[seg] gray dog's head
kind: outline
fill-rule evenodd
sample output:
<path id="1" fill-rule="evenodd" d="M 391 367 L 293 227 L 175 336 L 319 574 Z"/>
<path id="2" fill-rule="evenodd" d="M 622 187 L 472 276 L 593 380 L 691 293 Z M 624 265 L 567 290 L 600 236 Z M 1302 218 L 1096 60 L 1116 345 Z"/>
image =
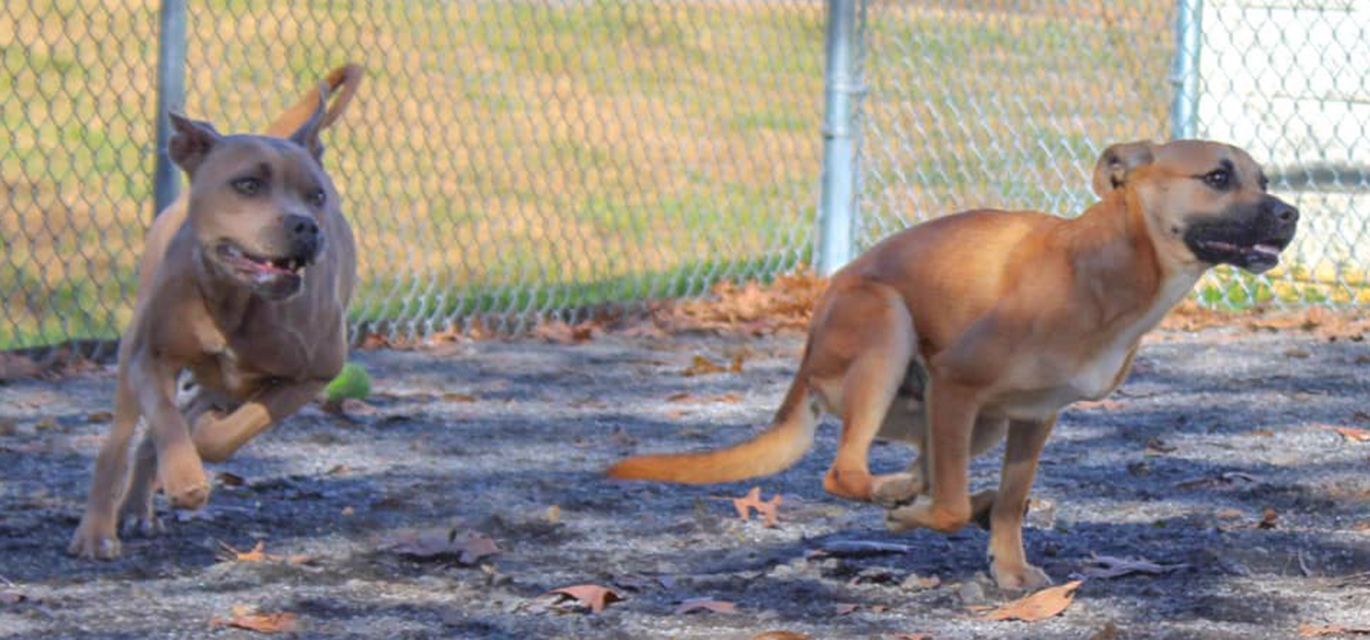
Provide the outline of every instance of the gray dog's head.
<path id="1" fill-rule="evenodd" d="M 302 289 L 305 270 L 321 256 L 327 246 L 323 223 L 337 195 L 320 162 L 322 148 L 318 136 L 326 102 L 326 85 L 314 116 L 288 138 L 247 135 L 220 135 L 212 125 L 172 114 L 175 133 L 168 146 L 171 157 L 186 173 L 190 182 L 188 220 L 206 263 L 217 278 L 249 288 L 254 293 L 270 300 L 287 300 Z"/>

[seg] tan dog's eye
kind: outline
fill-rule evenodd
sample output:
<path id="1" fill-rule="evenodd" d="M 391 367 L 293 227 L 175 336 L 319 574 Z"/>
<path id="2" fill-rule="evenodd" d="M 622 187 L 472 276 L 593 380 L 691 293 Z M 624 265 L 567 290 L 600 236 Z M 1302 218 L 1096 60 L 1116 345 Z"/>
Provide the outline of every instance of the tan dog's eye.
<path id="1" fill-rule="evenodd" d="M 1231 175 L 1229 171 L 1225 169 L 1217 169 L 1206 174 L 1202 177 L 1203 181 L 1209 186 L 1218 190 L 1225 190 L 1231 185 Z"/>
<path id="2" fill-rule="evenodd" d="M 326 192 L 322 189 L 316 189 L 308 194 L 308 202 L 313 206 L 318 207 L 322 207 L 326 201 Z"/>
<path id="3" fill-rule="evenodd" d="M 261 179 L 254 177 L 243 177 L 234 180 L 229 184 L 241 195 L 250 197 L 256 195 L 262 191 L 264 184 Z"/>

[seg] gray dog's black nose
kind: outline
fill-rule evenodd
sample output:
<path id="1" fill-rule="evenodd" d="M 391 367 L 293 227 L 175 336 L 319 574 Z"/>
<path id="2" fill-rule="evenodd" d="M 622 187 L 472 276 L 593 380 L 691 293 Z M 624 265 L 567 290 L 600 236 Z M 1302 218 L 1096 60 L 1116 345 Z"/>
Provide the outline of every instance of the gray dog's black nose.
<path id="1" fill-rule="evenodd" d="M 283 221 L 289 241 L 291 257 L 295 257 L 307 262 L 313 259 L 319 250 L 322 240 L 318 224 L 312 217 L 296 214 L 289 214 L 284 217 Z"/>
<path id="2" fill-rule="evenodd" d="M 284 223 L 293 238 L 301 238 L 317 236 L 319 232 L 319 227 L 313 218 L 307 216 L 296 214 L 285 215 Z"/>

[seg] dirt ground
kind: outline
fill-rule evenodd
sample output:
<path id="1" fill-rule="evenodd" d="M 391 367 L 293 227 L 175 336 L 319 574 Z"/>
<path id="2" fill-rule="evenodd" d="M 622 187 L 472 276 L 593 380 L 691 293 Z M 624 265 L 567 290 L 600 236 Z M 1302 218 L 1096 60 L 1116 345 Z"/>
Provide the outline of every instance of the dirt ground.
<path id="1" fill-rule="evenodd" d="M 1370 628 L 1370 444 L 1338 433 L 1334 427 L 1370 428 L 1370 344 L 1316 339 L 1308 334 L 1213 329 L 1151 335 L 1128 382 L 1106 401 L 1067 410 L 1046 451 L 1026 534 L 1029 553 L 1059 584 L 1088 569 L 1092 554 L 1183 565 L 1165 573 L 1087 579 L 1064 614 L 1041 622 L 990 622 L 973 609 L 1011 600 L 986 578 L 985 532 L 888 534 L 880 508 L 828 498 L 819 482 L 834 449 L 835 421 L 826 419 L 813 453 L 785 474 L 734 485 L 683 487 L 605 480 L 600 469 L 624 454 L 716 446 L 744 438 L 767 422 L 796 363 L 801 338 L 611 337 L 573 346 L 532 341 L 457 343 L 423 351 L 368 351 L 355 354 L 375 375 L 376 394 L 346 417 L 309 408 L 210 471 L 218 478 L 209 509 L 197 514 L 164 513 L 168 531 L 156 539 L 125 537 L 125 557 L 106 563 L 68 559 L 63 550 L 81 512 L 93 456 L 107 424 L 114 379 L 107 369 L 51 381 L 19 380 L 0 385 L 0 637 L 203 637 L 237 605 L 295 614 L 299 636 L 543 638 L 744 638 L 780 628 L 820 638 L 872 638 L 924 633 L 936 638 L 1290 638 L 1305 624 Z M 778 528 L 740 519 L 729 500 L 755 486 L 783 497 Z M 611 587 L 624 598 L 595 614 L 546 594 L 550 589 L 588 583 Z M 479 558 L 437 553 L 450 529 L 462 541 L 493 539 L 499 552 Z M 696 354 L 724 364 L 743 352 L 742 371 L 682 376 Z M 873 450 L 877 470 L 897 470 L 910 460 L 906 446 L 890 444 Z M 736 613 L 675 612 L 682 602 L 702 596 L 736 604 Z M 225 561 L 223 543 L 245 551 L 259 542 L 276 559 Z M 978 485 L 995 478 L 998 449 L 973 468 Z M 254 632 L 217 627 L 215 637 L 256 637 Z"/>

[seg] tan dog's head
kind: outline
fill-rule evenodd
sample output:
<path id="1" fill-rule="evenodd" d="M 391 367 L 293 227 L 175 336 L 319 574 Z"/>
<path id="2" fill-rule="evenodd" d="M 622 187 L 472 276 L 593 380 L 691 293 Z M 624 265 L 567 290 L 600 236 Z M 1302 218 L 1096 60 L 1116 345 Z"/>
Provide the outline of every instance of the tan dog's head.
<path id="1" fill-rule="evenodd" d="M 320 162 L 322 150 L 318 135 L 327 99 L 324 85 L 317 112 L 288 138 L 247 135 L 220 135 L 209 123 L 190 120 L 177 114 L 170 115 L 176 132 L 169 144 L 169 155 L 186 173 L 191 183 L 187 218 L 206 264 L 217 279 L 249 288 L 254 293 L 270 300 L 285 300 L 302 290 L 304 271 L 325 252 L 324 222 L 337 195 Z"/>
<path id="2" fill-rule="evenodd" d="M 1278 265 L 1279 253 L 1293 241 L 1299 215 L 1297 209 L 1267 192 L 1267 180 L 1259 165 L 1244 151 L 1231 145 L 1197 140 L 1181 140 L 1159 145 L 1145 141 L 1112 145 L 1101 154 L 1093 175 L 1093 188 L 1101 198 L 1116 190 L 1131 190 L 1137 197 L 1159 254 L 1180 262 L 1193 262 L 1211 265 L 1230 264 L 1258 274 Z"/>

